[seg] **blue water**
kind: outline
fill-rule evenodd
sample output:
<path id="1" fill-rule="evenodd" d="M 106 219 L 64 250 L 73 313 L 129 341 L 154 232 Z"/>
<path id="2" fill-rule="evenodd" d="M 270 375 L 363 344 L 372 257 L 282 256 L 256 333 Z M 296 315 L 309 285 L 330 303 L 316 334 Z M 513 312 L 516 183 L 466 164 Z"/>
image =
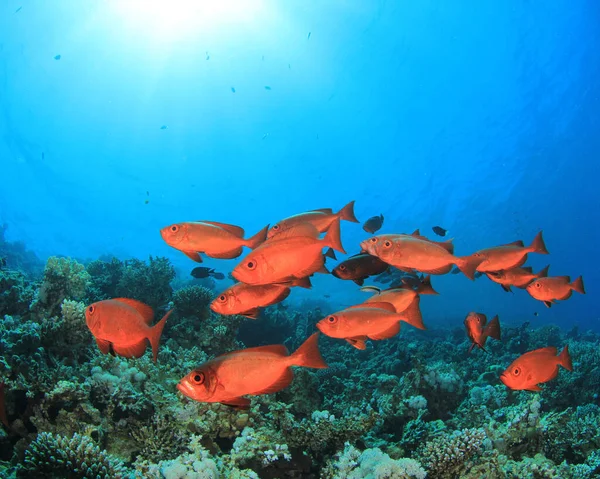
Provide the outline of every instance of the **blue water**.
<path id="1" fill-rule="evenodd" d="M 459 274 L 433 278 L 440 296 L 422 302 L 423 313 L 430 323 L 456 321 L 471 310 L 500 315 L 503 321 L 600 329 L 600 313 L 594 293 L 600 288 L 597 248 L 600 243 L 598 182 L 600 150 L 600 5 L 597 1 L 499 2 L 370 1 L 226 2 L 219 12 L 172 2 L 161 10 L 127 8 L 128 2 L 21 1 L 5 0 L 0 7 L 0 223 L 8 223 L 7 240 L 22 240 L 41 257 L 64 254 L 84 260 L 110 254 L 124 257 L 168 256 L 185 277 L 196 264 L 161 241 L 158 229 L 174 222 L 204 219 L 240 224 L 250 234 L 289 215 L 316 208 L 339 208 L 354 199 L 359 220 L 381 213 L 387 218 L 382 232 L 409 232 L 417 228 L 434 238 L 431 227 L 438 224 L 450 230 L 459 255 L 522 238 L 527 245 L 542 228 L 551 256 L 529 256 L 535 271 L 550 262 L 553 275 L 583 275 L 587 292 L 548 309 L 521 290 L 510 296 L 484 277 L 473 283 Z M 291 302 L 331 295 L 332 308 L 363 298 L 354 284 L 320 274 L 312 291 L 294 291 Z M 349 254 L 358 252 L 358 242 L 367 236 L 359 225 L 343 222 L 343 242 Z M 228 272 L 238 261 L 206 260 L 205 265 Z"/>

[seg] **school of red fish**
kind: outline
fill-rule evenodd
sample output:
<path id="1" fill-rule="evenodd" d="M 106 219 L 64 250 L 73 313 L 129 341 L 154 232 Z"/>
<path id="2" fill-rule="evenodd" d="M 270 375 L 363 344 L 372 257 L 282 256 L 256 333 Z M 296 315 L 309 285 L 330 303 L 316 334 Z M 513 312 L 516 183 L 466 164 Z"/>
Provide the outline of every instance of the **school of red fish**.
<path id="1" fill-rule="evenodd" d="M 536 274 L 524 264 L 529 253 L 548 254 L 540 231 L 528 247 L 521 241 L 484 249 L 466 256 L 456 256 L 452 239 L 437 242 L 422 236 L 418 230 L 411 234 L 383 234 L 372 236 L 360 243 L 361 251 L 338 264 L 331 272 L 337 278 L 362 284 L 368 277 L 380 274 L 392 267 L 413 276 L 384 290 L 369 286 L 360 289 L 374 294 L 364 301 L 329 315 L 319 321 L 315 332 L 291 355 L 284 345 L 263 346 L 226 353 L 198 366 L 180 381 L 176 388 L 184 395 L 199 402 L 220 403 L 239 408 L 248 408 L 250 401 L 247 396 L 274 393 L 288 386 L 293 378 L 292 366 L 327 368 L 318 348 L 319 334 L 344 340 L 355 348 L 365 350 L 367 340 L 384 340 L 399 335 L 402 322 L 422 330 L 426 329 L 420 307 L 420 295 L 438 295 L 431 285 L 430 276 L 450 273 L 454 266 L 472 280 L 479 271 L 508 291 L 513 287 L 524 289 L 534 298 L 549 307 L 557 301 L 569 299 L 574 291 L 585 294 L 582 277 L 573 281 L 567 276 L 548 277 L 548 267 Z M 164 227 L 160 232 L 164 241 L 196 262 L 202 262 L 201 254 L 211 258 L 232 259 L 240 257 L 245 246 L 251 250 L 233 270 L 232 275 L 238 282 L 218 295 L 209 306 L 214 312 L 224 315 L 240 315 L 257 320 L 262 308 L 281 302 L 289 296 L 293 287 L 311 288 L 310 277 L 316 273 L 330 274 L 325 265 L 326 257 L 335 258 L 333 250 L 346 254 L 341 241 L 341 221 L 357 222 L 353 201 L 337 212 L 327 208 L 305 212 L 286 218 L 246 239 L 242 227 L 211 221 L 182 222 Z M 86 322 L 101 352 L 132 358 L 142 357 L 149 343 L 156 362 L 162 330 L 171 311 L 153 326 L 154 313 L 150 307 L 134 299 L 117 298 L 93 303 L 86 308 Z M 528 352 L 516 359 L 499 377 L 509 389 L 539 391 L 539 385 L 556 378 L 560 366 L 573 370 L 567 346 L 559 354 L 554 346 Z M 484 348 L 488 338 L 500 340 L 500 324 L 497 315 L 489 322 L 483 313 L 470 312 L 463 321 L 472 347 Z M 383 224 L 382 215 L 368 219 L 362 228 L 373 235 Z"/>

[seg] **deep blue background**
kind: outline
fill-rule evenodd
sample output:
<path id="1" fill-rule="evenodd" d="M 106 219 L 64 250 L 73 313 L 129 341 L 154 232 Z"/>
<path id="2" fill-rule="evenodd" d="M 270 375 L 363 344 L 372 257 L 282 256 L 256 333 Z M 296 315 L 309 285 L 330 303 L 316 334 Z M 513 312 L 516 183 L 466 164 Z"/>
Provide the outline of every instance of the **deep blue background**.
<path id="1" fill-rule="evenodd" d="M 550 261 L 553 275 L 583 275 L 588 293 L 547 309 L 520 290 L 511 296 L 485 278 L 473 283 L 458 275 L 433 279 L 442 296 L 422 300 L 426 320 L 457 324 L 470 309 L 499 315 L 504 322 L 531 320 L 534 325 L 552 322 L 567 327 L 575 323 L 600 330 L 598 252 L 600 243 L 598 186 L 600 150 L 600 3 L 594 1 L 500 2 L 372 1 L 238 1 L 230 12 L 199 12 L 174 1 L 157 16 L 115 1 L 9 1 L 0 4 L 0 222 L 9 223 L 8 239 L 23 240 L 43 258 L 54 253 L 90 259 L 106 253 L 128 256 L 167 255 L 185 275 L 195 264 L 162 242 L 158 228 L 176 221 L 209 219 L 240 224 L 251 234 L 266 224 L 309 208 L 338 207 L 355 198 L 358 219 L 381 213 L 387 217 L 383 232 L 408 232 L 418 227 L 429 234 L 434 223 L 448 228 L 455 239 L 457 254 L 469 254 L 477 249 L 521 239 L 528 243 L 541 228 L 551 255 L 529 259 L 537 270 Z M 319 275 L 312 292 L 295 291 L 292 298 L 331 296 L 334 308 L 364 298 L 354 285 Z M 355 253 L 364 234 L 359 225 L 343 223 L 344 243 L 349 253 Z M 227 272 L 235 262 L 206 262 Z M 171 29 L 163 23 L 172 14 Z"/>

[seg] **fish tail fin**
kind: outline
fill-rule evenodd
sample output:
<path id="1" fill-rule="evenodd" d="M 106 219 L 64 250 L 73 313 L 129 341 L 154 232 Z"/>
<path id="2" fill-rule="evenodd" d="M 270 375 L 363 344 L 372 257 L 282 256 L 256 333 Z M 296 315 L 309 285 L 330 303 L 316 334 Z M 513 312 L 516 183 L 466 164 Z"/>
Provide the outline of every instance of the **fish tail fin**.
<path id="1" fill-rule="evenodd" d="M 328 248 L 324 255 L 325 257 L 330 258 L 334 260 L 337 260 L 337 258 L 335 254 L 335 252 L 331 247 L 329 248 Z"/>
<path id="2" fill-rule="evenodd" d="M 415 298 L 407 308 L 407 309 L 401 312 L 402 320 L 414 327 L 418 329 L 425 330 L 427 329 L 423 322 L 422 315 L 419 305 L 420 303 L 419 296 L 416 296 Z"/>
<path id="3" fill-rule="evenodd" d="M 173 310 L 171 309 L 166 313 L 160 321 L 149 330 L 148 335 L 148 339 L 151 344 L 153 355 L 153 361 L 157 362 L 158 350 L 162 333 L 167 320 Z"/>
<path id="4" fill-rule="evenodd" d="M 311 335 L 290 357 L 291 365 L 298 366 L 321 369 L 328 368 L 328 366 L 322 357 L 319 350 L 318 345 L 319 333 L 317 332 Z"/>
<path id="5" fill-rule="evenodd" d="M 570 287 L 575 291 L 581 294 L 585 294 L 584 284 L 583 283 L 582 276 L 580 276 L 570 284 Z"/>
<path id="6" fill-rule="evenodd" d="M 352 222 L 357 223 L 359 222 L 355 216 L 354 210 L 354 206 L 355 200 L 351 201 L 340 210 L 337 215 L 339 216 L 340 220 L 344 220 Z"/>
<path id="7" fill-rule="evenodd" d="M 343 247 L 341 241 L 340 223 L 340 219 L 336 219 L 331 225 L 322 241 L 328 246 L 344 254 L 347 254 Z"/>
<path id="8" fill-rule="evenodd" d="M 547 265 L 546 267 L 541 270 L 540 271 L 537 275 L 538 278 L 547 277 L 549 272 L 549 269 L 550 265 Z"/>
<path id="9" fill-rule="evenodd" d="M 473 256 L 466 256 L 462 257 L 456 257 L 456 265 L 462 273 L 470 279 L 473 280 L 475 279 L 474 275 L 477 267 L 478 267 L 482 260 Z"/>
<path id="10" fill-rule="evenodd" d="M 568 349 L 568 345 L 566 345 L 558 357 L 559 361 L 559 364 L 569 371 L 573 371 L 573 367 L 570 355 Z"/>
<path id="11" fill-rule="evenodd" d="M 501 331 L 498 314 L 487 324 L 486 329 L 486 336 L 498 340 L 502 339 L 501 338 Z"/>
<path id="12" fill-rule="evenodd" d="M 251 249 L 254 249 L 264 242 L 267 238 L 267 233 L 270 225 L 266 225 L 266 226 L 253 236 L 249 238 L 245 241 L 245 245 Z"/>
<path id="13" fill-rule="evenodd" d="M 416 290 L 416 293 L 421 294 L 432 295 L 436 295 L 440 294 L 436 291 L 435 291 L 431 284 L 431 277 L 432 276 L 428 275 L 421 281 L 421 283 Z"/>
<path id="14" fill-rule="evenodd" d="M 536 253 L 543 254 L 549 254 L 543 239 L 542 235 L 542 231 L 540 231 L 536 236 L 532 242 L 529 248 L 531 251 Z"/>

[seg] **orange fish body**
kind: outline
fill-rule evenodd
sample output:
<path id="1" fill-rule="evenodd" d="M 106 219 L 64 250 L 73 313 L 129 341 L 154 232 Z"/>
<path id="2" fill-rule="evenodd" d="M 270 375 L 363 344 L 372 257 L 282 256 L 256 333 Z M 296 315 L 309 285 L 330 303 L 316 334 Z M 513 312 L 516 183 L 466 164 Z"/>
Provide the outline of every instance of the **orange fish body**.
<path id="1" fill-rule="evenodd" d="M 435 244 L 447 250 L 450 254 L 454 254 L 454 246 L 452 238 L 444 241 L 435 241 L 421 235 L 419 228 L 410 235 L 401 235 L 404 236 L 411 236 L 415 238 Z"/>
<path id="2" fill-rule="evenodd" d="M 268 226 L 249 239 L 244 239 L 244 230 L 237 226 L 221 223 L 206 221 L 186 222 L 171 225 L 161 229 L 161 235 L 164 241 L 172 247 L 183 252 L 191 259 L 197 262 L 202 262 L 199 253 L 203 253 L 212 258 L 231 259 L 239 257 L 244 246 L 254 249 L 266 239 Z"/>
<path id="3" fill-rule="evenodd" d="M 547 276 L 549 267 L 547 266 L 537 274 L 534 274 L 531 267 L 516 267 L 511 269 L 485 273 L 489 279 L 501 285 L 505 291 L 510 292 L 513 285 L 518 288 L 525 289 L 529 283 L 535 279 Z"/>
<path id="4" fill-rule="evenodd" d="M 327 368 L 327 364 L 323 361 L 318 348 L 318 333 L 314 333 L 291 356 L 284 345 L 261 346 L 227 353 L 205 363 L 192 371 L 179 382 L 177 389 L 186 396 L 199 402 L 220 403 L 241 408 L 247 408 L 251 402 L 243 396 L 275 393 L 289 386 L 294 376 L 290 366 L 317 368 Z"/>
<path id="5" fill-rule="evenodd" d="M 310 281 L 307 277 L 287 285 L 285 284 L 250 285 L 243 283 L 237 283 L 223 292 L 211 302 L 210 308 L 215 312 L 224 315 L 233 315 L 238 314 L 253 319 L 257 319 L 260 309 L 280 302 L 289 296 L 291 286 L 298 286 L 310 288 Z"/>
<path id="6" fill-rule="evenodd" d="M 522 241 L 518 241 L 508 244 L 481 250 L 473 254 L 474 257 L 482 259 L 477 267 L 477 271 L 484 272 L 507 270 L 521 266 L 526 262 L 528 253 L 548 254 L 542 235 L 541 230 L 533 240 L 530 246 L 525 247 Z"/>
<path id="7" fill-rule="evenodd" d="M 526 289 L 531 296 L 536 299 L 543 302 L 548 308 L 558 300 L 565 300 L 570 298 L 573 290 L 581 294 L 585 294 L 584 284 L 581 276 L 571 283 L 570 276 L 559 276 L 557 277 L 543 277 L 535 280 L 528 285 Z"/>
<path id="8" fill-rule="evenodd" d="M 570 371 L 573 369 L 571 359 L 566 345 L 562 352 L 557 356 L 557 347 L 547 347 L 528 352 L 519 357 L 501 374 L 500 379 L 509 389 L 518 390 L 541 391 L 539 384 L 547 382 L 555 378 L 558 374 L 559 365 Z"/>
<path id="9" fill-rule="evenodd" d="M 89 305 L 86 309 L 86 324 L 94 337 L 101 352 L 107 354 L 111 351 L 115 354 L 129 358 L 138 358 L 143 355 L 150 341 L 153 353 L 153 360 L 156 362 L 161 335 L 165 324 L 172 310 L 168 311 L 156 325 L 151 326 L 154 315 L 152 308 L 138 301 L 126 298 L 117 298 L 109 300 L 100 301 Z"/>
<path id="10" fill-rule="evenodd" d="M 327 231 L 332 224 L 338 219 L 358 223 L 354 213 L 354 201 L 351 201 L 338 212 L 334 213 L 331 208 L 318 209 L 302 213 L 283 219 L 272 227 L 267 234 L 267 238 L 269 239 L 283 231 L 302 223 L 309 223 L 315 227 L 319 233 Z"/>
<path id="11" fill-rule="evenodd" d="M 389 268 L 389 265 L 377 257 L 364 253 L 360 253 L 347 259 L 342 262 L 332 270 L 332 275 L 340 279 L 353 281 L 357 284 L 361 286 L 364 284 L 364 280 L 371 276 L 380 274 Z"/>
<path id="12" fill-rule="evenodd" d="M 417 270 L 427 274 L 446 274 L 450 272 L 454 263 L 469 279 L 474 279 L 474 275 L 479 259 L 471 257 L 457 257 L 450 253 L 446 248 L 427 240 L 420 239 L 411 235 L 382 235 L 373 237 L 360 243 L 362 249 L 391 265 L 405 271 Z"/>
<path id="13" fill-rule="evenodd" d="M 323 239 L 318 239 L 318 232 L 312 224 L 304 223 L 291 227 L 279 233 L 248 254 L 241 263 L 234 268 L 232 274 L 235 279 L 248 284 L 257 285 L 271 284 L 285 282 L 306 277 L 318 272 L 327 272 L 324 266 L 324 256 L 321 250 L 326 247 L 331 247 L 336 250 L 345 253 L 341 243 L 340 234 L 340 222 L 337 218 L 331 225 Z"/>
<path id="14" fill-rule="evenodd" d="M 399 333 L 402 316 L 397 313 L 393 305 L 383 302 L 374 302 L 367 304 L 359 304 L 328 316 L 318 322 L 316 326 L 321 332 L 329 337 L 343 339 L 356 348 L 362 350 L 366 349 L 365 339 L 379 340 L 391 338 Z"/>
<path id="15" fill-rule="evenodd" d="M 481 313 L 472 312 L 467 315 L 464 321 L 467 334 L 472 343 L 469 349 L 469 353 L 476 346 L 483 350 L 487 339 L 489 336 L 499 341 L 501 337 L 499 319 L 497 315 L 488 323 L 486 315 Z"/>

